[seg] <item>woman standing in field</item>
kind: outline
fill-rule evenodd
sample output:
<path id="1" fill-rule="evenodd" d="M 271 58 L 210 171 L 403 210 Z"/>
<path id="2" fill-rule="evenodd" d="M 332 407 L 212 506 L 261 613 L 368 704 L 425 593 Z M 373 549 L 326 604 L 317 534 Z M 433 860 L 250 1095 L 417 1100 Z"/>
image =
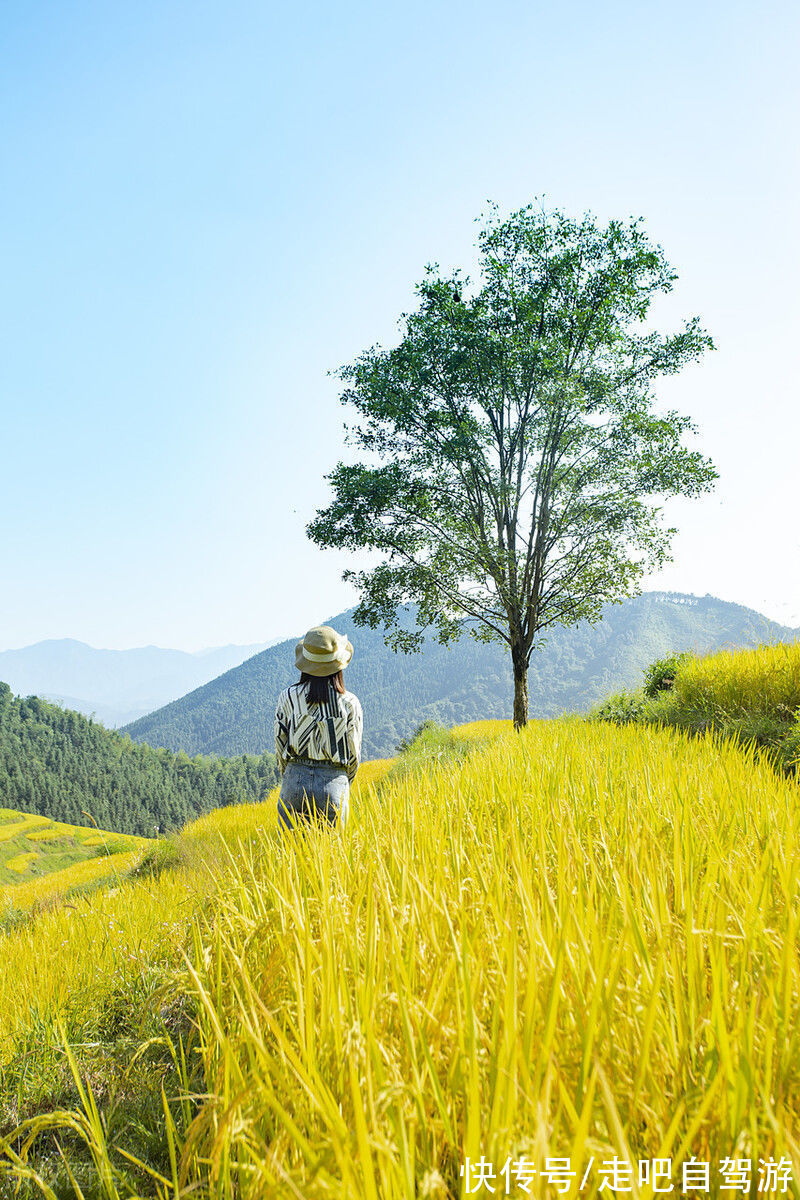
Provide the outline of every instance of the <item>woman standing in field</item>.
<path id="1" fill-rule="evenodd" d="M 280 693 L 275 716 L 275 737 L 277 761 L 282 778 L 278 808 L 279 824 L 289 828 L 301 821 L 319 817 L 343 826 L 347 819 L 350 785 L 360 764 L 363 720 L 362 710 L 358 697 L 345 689 L 341 672 L 351 661 L 353 648 L 349 640 L 327 625 L 311 628 L 296 646 L 296 666 L 301 671 L 300 680 Z"/>

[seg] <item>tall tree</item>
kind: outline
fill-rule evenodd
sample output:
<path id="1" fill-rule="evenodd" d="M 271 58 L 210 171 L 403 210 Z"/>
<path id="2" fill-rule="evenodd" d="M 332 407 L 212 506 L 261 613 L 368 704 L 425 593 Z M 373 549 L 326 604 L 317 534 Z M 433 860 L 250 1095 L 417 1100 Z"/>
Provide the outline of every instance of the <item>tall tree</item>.
<path id="1" fill-rule="evenodd" d="M 479 230 L 480 278 L 474 287 L 461 271 L 444 275 L 434 264 L 416 289 L 420 306 L 402 319 L 402 337 L 395 349 L 372 348 L 337 373 L 346 385 L 340 398 L 363 418 L 348 433 L 348 441 L 368 454 L 368 462 L 338 465 L 329 476 L 335 498 L 310 524 L 307 533 L 318 545 L 379 552 L 377 566 L 343 573 L 361 590 L 356 623 L 383 627 L 394 649 L 415 650 L 430 626 L 445 645 L 459 635 L 464 625 L 477 640 L 502 640 L 510 648 L 514 680 L 514 723 L 519 729 L 528 719 L 527 671 L 536 640 L 549 626 L 598 619 L 603 605 L 635 593 L 644 572 L 668 560 L 671 528 L 664 528 L 657 499 L 708 491 L 717 475 L 709 460 L 680 444 L 692 422 L 673 411 L 655 412 L 654 381 L 698 359 L 713 343 L 694 317 L 676 333 L 660 334 L 647 323 L 651 302 L 677 279 L 660 247 L 649 242 L 639 218 L 600 225 L 590 215 L 578 220 L 530 205 L 503 220 L 493 208 Z M 418 604 L 416 630 L 400 629 L 397 610 L 408 601 Z"/>

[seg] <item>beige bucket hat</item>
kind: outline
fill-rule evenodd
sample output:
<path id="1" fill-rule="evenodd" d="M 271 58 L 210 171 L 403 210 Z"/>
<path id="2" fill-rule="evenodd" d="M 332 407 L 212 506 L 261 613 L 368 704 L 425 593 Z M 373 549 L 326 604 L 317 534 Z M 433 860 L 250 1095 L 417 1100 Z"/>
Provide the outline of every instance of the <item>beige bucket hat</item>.
<path id="1" fill-rule="evenodd" d="M 353 656 L 353 646 L 345 635 L 338 634 L 331 626 L 319 626 L 311 628 L 296 646 L 296 666 L 300 671 L 310 675 L 322 677 L 334 674 L 348 665 Z"/>

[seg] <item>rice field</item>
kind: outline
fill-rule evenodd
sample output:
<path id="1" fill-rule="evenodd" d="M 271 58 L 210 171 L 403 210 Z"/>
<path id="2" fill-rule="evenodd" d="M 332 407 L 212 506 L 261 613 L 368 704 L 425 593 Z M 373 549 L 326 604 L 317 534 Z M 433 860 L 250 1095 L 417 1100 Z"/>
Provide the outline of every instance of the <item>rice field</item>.
<path id="1" fill-rule="evenodd" d="M 37 856 L 36 851 L 32 852 L 24 852 L 16 855 L 5 862 L 5 866 L 7 870 L 12 871 L 21 875 L 25 873 L 32 862 L 36 860 Z"/>
<path id="2" fill-rule="evenodd" d="M 32 832 L 26 833 L 27 840 L 35 842 L 51 842 L 64 840 L 72 835 L 69 833 L 53 828 L 45 828 L 43 829 L 37 829 Z"/>
<path id="3" fill-rule="evenodd" d="M 117 882 L 132 869 L 140 855 L 141 850 L 134 850 L 82 860 L 64 868 L 21 883 L 0 888 L 0 918 L 19 915 L 63 899 L 81 889 L 109 881 Z"/>
<path id="4" fill-rule="evenodd" d="M 692 657 L 685 661 L 677 671 L 673 687 L 676 700 L 687 707 L 709 714 L 754 715 L 796 714 L 800 712 L 800 642 L 791 644 L 764 645 L 751 650 L 725 651 L 702 657 Z"/>
<path id="5" fill-rule="evenodd" d="M 96 859 L 141 849 L 149 843 L 147 839 L 54 821 L 46 817 L 0 808 L 0 917 L 9 910 L 30 907 L 26 896 L 42 897 L 65 893 L 64 883 L 76 877 L 84 883 L 90 878 L 99 879 L 112 872 L 97 867 Z M 53 875 L 77 868 L 85 862 L 95 864 L 86 872 L 76 871 L 76 876 L 67 876 L 51 885 L 41 881 Z"/>
<path id="6" fill-rule="evenodd" d="M 115 988 L 158 975 L 160 1003 L 187 1003 L 195 1032 L 165 1032 L 175 1063 L 163 1081 L 163 1156 L 137 1167 L 132 1146 L 109 1136 L 108 1089 L 73 1053 L 80 1099 L 71 1113 L 44 1112 L 5 1132 L 8 1178 L 45 1170 L 34 1133 L 58 1128 L 97 1194 L 252 1200 L 282 1197 L 340 1200 L 491 1195 L 475 1177 L 476 1164 L 497 1195 L 615 1195 L 610 1179 L 630 1195 L 684 1194 L 680 1175 L 688 1158 L 709 1164 L 710 1182 L 687 1193 L 721 1196 L 757 1190 L 768 1161 L 784 1163 L 788 1195 L 800 1196 L 800 789 L 753 752 L 708 734 L 691 738 L 677 730 L 564 721 L 533 722 L 519 736 L 497 722 L 471 734 L 469 753 L 421 759 L 417 769 L 360 771 L 347 829 L 279 837 L 270 802 L 218 810 L 175 839 L 182 865 L 155 878 L 130 878 L 8 935 L 0 951 L 16 975 L 0 974 L 0 1064 L 30 1040 L 31 1016 L 56 1048 L 60 1027 L 73 1043 L 95 1036 L 92 1015 Z M 746 1163 L 751 1186 L 732 1188 L 730 1172 Z"/>
<path id="7" fill-rule="evenodd" d="M 49 824 L 47 818 L 29 814 L 24 814 L 5 809 L 0 811 L 0 844 L 13 840 L 22 835 L 28 836 L 30 831 L 36 830 Z"/>
<path id="8" fill-rule="evenodd" d="M 591 718 L 621 724 L 632 722 L 677 728 L 691 733 L 712 729 L 743 746 L 757 747 L 776 769 L 796 778 L 800 776 L 800 644 L 762 645 L 751 650 L 722 651 L 700 657 L 688 655 L 672 665 L 674 673 L 667 686 L 653 693 L 645 688 L 632 692 L 624 691 L 611 694 L 590 713 Z M 666 667 L 668 660 L 661 660 L 654 668 Z"/>

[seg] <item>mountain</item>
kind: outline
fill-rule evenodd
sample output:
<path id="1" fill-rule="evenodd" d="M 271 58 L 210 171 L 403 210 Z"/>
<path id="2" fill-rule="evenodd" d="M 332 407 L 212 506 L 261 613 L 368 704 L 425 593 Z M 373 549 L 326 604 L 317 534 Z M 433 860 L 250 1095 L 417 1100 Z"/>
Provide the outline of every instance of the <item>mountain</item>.
<path id="1" fill-rule="evenodd" d="M 262 799 L 277 780 L 274 754 L 231 759 L 190 757 L 140 744 L 73 711 L 64 710 L 37 697 L 15 698 L 7 684 L 0 682 L 0 810 L 16 810 L 79 826 L 93 824 L 116 832 L 152 836 L 156 825 L 163 831 L 179 829 L 188 821 L 224 804 Z"/>
<path id="2" fill-rule="evenodd" d="M 94 716 L 109 727 L 125 724 L 209 681 L 275 642 L 241 646 L 231 645 L 206 649 L 193 653 L 151 646 L 127 650 L 98 649 L 72 639 L 55 639 L 40 642 L 22 649 L 0 651 L 0 677 L 18 694 L 40 696 L 67 708 Z"/>
<path id="3" fill-rule="evenodd" d="M 533 656 L 529 677 L 530 716 L 547 717 L 566 711 L 581 711 L 617 689 L 641 683 L 641 671 L 653 660 L 673 651 L 692 650 L 702 653 L 710 650 L 800 639 L 800 631 L 779 625 L 751 609 L 717 599 L 676 593 L 651 592 L 607 608 L 595 627 L 583 622 L 571 628 L 550 630 L 547 641 Z M 364 757 L 382 757 L 393 753 L 397 743 L 428 718 L 448 725 L 476 719 L 510 717 L 512 705 L 511 661 L 502 646 L 481 644 L 466 636 L 449 649 L 428 638 L 421 653 L 406 656 L 387 649 L 380 632 L 354 626 L 351 609 L 327 622 L 350 637 L 356 652 L 346 672 L 347 686 L 360 697 L 365 712 Z M 191 753 L 257 753 L 274 747 L 274 710 L 278 693 L 297 678 L 294 662 L 294 639 L 274 645 L 180 699 L 124 728 L 135 741 Z"/>

